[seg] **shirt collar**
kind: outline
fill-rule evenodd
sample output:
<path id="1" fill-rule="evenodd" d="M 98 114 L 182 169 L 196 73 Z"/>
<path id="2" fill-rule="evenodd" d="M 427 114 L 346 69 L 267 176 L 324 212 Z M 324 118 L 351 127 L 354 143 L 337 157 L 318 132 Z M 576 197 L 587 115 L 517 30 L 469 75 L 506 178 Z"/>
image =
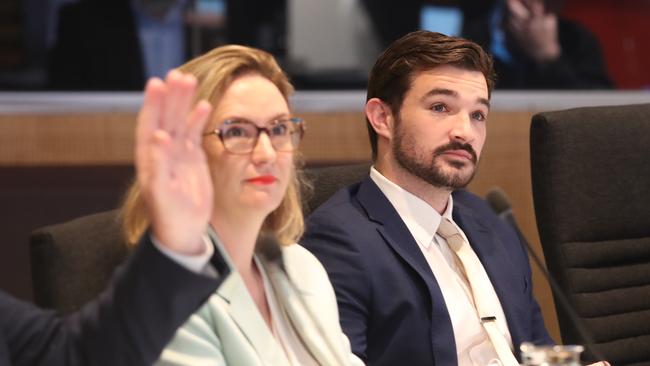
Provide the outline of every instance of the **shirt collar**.
<path id="1" fill-rule="evenodd" d="M 449 194 L 448 203 L 445 210 L 442 215 L 440 214 L 422 199 L 407 191 L 384 176 L 372 166 L 370 173 L 370 177 L 379 188 L 393 206 L 411 233 L 418 244 L 427 250 L 432 242 L 439 225 L 442 217 L 452 220 L 453 204 L 453 198 Z"/>

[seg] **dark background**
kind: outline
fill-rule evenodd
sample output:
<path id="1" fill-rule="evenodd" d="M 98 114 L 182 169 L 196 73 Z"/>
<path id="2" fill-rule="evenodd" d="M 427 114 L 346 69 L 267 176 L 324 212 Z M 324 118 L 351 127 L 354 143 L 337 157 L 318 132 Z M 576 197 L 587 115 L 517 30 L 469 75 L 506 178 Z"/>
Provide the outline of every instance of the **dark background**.
<path id="1" fill-rule="evenodd" d="M 650 89 L 650 51 L 646 21 L 650 16 L 650 0 L 564 0 L 559 13 L 564 17 L 578 22 L 595 34 L 602 46 L 608 71 L 617 89 Z M 46 69 L 48 56 L 47 39 L 52 37 L 51 31 L 46 24 L 48 10 L 56 1 L 64 4 L 66 0 L 2 0 L 0 4 L 0 90 L 46 90 L 48 77 Z M 222 26 L 200 33 L 204 36 L 193 47 L 192 53 L 197 54 L 223 43 L 234 43 L 245 44 L 264 49 L 274 54 L 291 75 L 291 61 L 287 59 L 286 29 L 287 19 L 287 3 L 294 0 L 226 0 L 225 20 Z M 402 20 L 414 14 L 422 4 L 462 7 L 467 18 L 483 11 L 492 0 L 402 0 L 398 9 L 405 14 L 391 12 L 384 14 L 363 3 L 380 4 L 388 0 L 359 0 L 375 18 L 375 31 L 380 38 L 393 39 L 401 34 L 395 34 L 395 29 L 401 27 Z M 292 77 L 299 88 L 364 88 L 364 80 L 348 83 L 331 84 L 331 80 L 337 76 L 332 74 L 320 79 L 297 74 Z M 310 80 L 302 85 L 302 80 Z"/>

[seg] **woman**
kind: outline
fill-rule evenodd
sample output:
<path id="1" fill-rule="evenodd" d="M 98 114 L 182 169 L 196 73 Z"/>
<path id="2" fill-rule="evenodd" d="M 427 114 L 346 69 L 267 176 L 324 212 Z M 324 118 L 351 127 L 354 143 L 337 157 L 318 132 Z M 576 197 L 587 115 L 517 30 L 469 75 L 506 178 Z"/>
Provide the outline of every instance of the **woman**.
<path id="1" fill-rule="evenodd" d="M 159 365 L 335 365 L 362 364 L 351 353 L 348 342 L 340 328 L 334 292 L 322 266 L 310 253 L 295 243 L 303 228 L 298 175 L 295 167 L 294 156 L 304 131 L 304 121 L 291 117 L 287 99 L 294 89 L 271 55 L 259 50 L 238 46 L 223 46 L 187 63 L 169 74 L 166 81 L 167 93 L 163 104 L 157 107 L 158 118 L 173 120 L 185 117 L 192 106 L 204 99 L 212 103 L 213 111 L 204 129 L 202 145 L 214 191 L 213 206 L 210 223 L 220 242 L 215 249 L 222 252 L 233 270 L 220 287 L 177 333 L 160 358 Z M 124 207 L 124 225 L 128 240 L 137 239 L 146 228 L 149 220 L 142 209 L 142 198 L 136 187 L 131 188 Z M 196 91 L 179 81 L 192 75 L 197 81 Z M 258 240 L 262 237 L 278 239 Z"/>

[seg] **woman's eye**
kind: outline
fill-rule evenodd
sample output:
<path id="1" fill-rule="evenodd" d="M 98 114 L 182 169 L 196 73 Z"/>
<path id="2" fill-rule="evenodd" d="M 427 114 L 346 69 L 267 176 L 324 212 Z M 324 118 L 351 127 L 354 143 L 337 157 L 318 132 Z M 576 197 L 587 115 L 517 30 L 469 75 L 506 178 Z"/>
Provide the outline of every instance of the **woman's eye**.
<path id="1" fill-rule="evenodd" d="M 485 115 L 481 112 L 474 112 L 473 114 L 472 112 L 471 118 L 478 121 L 484 121 L 486 119 Z"/>
<path id="2" fill-rule="evenodd" d="M 286 135 L 288 131 L 288 127 L 286 124 L 282 123 L 283 124 L 278 124 L 272 127 L 271 126 L 270 133 L 271 135 L 276 136 L 281 136 Z"/>
<path id="3" fill-rule="evenodd" d="M 225 138 L 230 138 L 245 137 L 248 135 L 245 129 L 240 127 L 230 127 L 224 131 L 223 136 Z"/>

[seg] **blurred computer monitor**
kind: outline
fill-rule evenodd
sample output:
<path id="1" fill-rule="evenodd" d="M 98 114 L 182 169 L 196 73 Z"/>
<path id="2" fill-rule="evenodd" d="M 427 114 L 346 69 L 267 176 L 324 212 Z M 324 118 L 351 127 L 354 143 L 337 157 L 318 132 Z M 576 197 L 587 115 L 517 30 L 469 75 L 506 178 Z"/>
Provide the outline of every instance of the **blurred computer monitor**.
<path id="1" fill-rule="evenodd" d="M 451 36 L 460 36 L 463 22 L 463 14 L 460 8 L 451 6 L 423 5 L 420 14 L 420 29 L 437 32 Z"/>

